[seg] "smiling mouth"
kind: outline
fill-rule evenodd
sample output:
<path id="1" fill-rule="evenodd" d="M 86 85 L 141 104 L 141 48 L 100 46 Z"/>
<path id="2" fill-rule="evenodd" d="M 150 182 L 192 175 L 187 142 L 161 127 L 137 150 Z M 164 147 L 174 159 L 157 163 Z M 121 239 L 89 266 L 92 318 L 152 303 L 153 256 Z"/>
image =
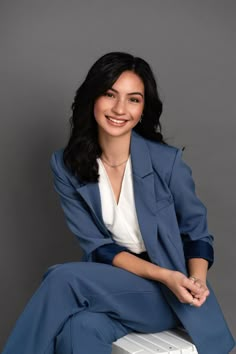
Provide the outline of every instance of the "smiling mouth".
<path id="1" fill-rule="evenodd" d="M 113 123 L 118 124 L 116 125 L 121 125 L 127 122 L 127 120 L 121 119 L 116 119 L 109 116 L 105 116 L 107 119 Z"/>

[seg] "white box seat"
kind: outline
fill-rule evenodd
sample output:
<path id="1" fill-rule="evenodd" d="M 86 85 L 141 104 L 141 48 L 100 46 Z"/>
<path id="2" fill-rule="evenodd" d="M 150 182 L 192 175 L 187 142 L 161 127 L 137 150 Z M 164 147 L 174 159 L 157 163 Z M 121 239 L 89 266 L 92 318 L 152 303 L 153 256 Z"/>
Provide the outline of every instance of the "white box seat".
<path id="1" fill-rule="evenodd" d="M 113 343 L 113 347 L 112 354 L 177 354 L 196 354 L 198 353 L 195 346 L 192 342 L 191 339 L 184 330 L 176 329 L 157 333 L 153 333 L 147 334 L 134 332 L 127 335 L 119 339 Z"/>

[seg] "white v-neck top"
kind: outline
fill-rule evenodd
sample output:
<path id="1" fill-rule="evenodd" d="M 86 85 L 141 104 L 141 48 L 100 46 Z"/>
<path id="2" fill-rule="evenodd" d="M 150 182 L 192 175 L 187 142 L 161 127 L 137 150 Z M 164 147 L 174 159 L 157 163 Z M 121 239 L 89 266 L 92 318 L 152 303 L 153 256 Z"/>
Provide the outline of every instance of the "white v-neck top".
<path id="1" fill-rule="evenodd" d="M 101 200 L 102 214 L 104 223 L 111 233 L 114 241 L 118 244 L 127 248 L 131 251 L 137 254 L 146 251 L 142 236 L 140 230 L 137 217 L 134 198 L 131 160 L 129 156 L 125 169 L 118 204 L 115 199 L 114 193 L 107 173 L 101 159 L 97 159 L 99 167 L 99 175 L 100 175 L 98 184 L 99 186 Z"/>

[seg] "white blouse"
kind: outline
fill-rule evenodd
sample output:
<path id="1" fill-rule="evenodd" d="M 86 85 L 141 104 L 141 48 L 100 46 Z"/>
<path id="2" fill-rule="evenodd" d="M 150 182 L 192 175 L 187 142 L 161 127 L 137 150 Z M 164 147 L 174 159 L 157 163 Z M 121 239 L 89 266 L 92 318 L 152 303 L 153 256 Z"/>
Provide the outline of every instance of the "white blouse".
<path id="1" fill-rule="evenodd" d="M 97 159 L 99 167 L 99 181 L 98 183 L 100 192 L 103 221 L 111 233 L 114 241 L 118 244 L 127 248 L 131 251 L 137 254 L 146 251 L 142 236 L 140 230 L 136 213 L 133 188 L 131 161 L 130 156 L 127 162 L 124 174 L 119 198 L 118 205 L 115 199 L 114 193 L 107 173 L 101 159 Z"/>

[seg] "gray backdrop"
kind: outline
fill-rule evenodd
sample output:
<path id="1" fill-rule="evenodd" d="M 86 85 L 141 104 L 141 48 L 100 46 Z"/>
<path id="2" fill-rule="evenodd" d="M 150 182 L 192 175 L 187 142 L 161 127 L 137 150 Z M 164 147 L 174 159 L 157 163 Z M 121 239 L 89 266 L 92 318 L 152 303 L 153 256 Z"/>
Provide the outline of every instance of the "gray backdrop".
<path id="1" fill-rule="evenodd" d="M 1 80 L 0 106 L 1 114 L 0 139 L 1 143 L 0 206 L 1 223 L 0 266 L 0 349 L 5 341 L 16 319 L 39 284 L 46 269 L 52 264 L 80 259 L 80 250 L 74 236 L 68 231 L 60 205 L 53 188 L 49 160 L 52 152 L 64 145 L 68 138 L 70 109 L 75 91 L 96 59 L 107 52 L 116 50 L 127 51 L 144 58 L 150 63 L 157 77 L 164 106 L 162 120 L 165 136 L 169 143 L 179 147 L 186 146 L 185 159 L 192 167 L 198 193 L 208 209 L 210 231 L 215 235 L 216 262 L 209 276 L 232 331 L 236 334 L 235 238 L 236 222 L 235 212 L 236 208 L 235 183 L 236 178 L 235 157 L 236 124 L 235 117 L 235 18 L 236 2 L 228 0 L 220 1 L 192 0 L 121 0 L 117 1 L 99 0 L 64 0 L 37 1 L 31 0 L 1 0 L 0 4 Z"/>

